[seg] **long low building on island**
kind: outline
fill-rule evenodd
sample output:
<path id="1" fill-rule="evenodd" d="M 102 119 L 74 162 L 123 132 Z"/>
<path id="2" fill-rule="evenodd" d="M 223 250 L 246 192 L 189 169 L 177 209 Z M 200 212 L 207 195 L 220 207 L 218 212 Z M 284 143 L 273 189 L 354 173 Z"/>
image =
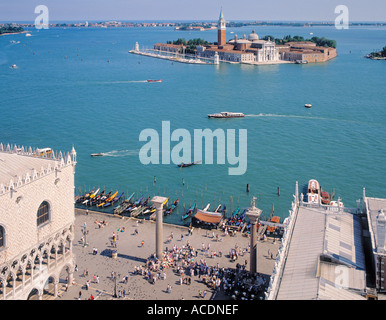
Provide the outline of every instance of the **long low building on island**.
<path id="1" fill-rule="evenodd" d="M 310 41 L 303 41 L 301 42 L 289 42 L 284 45 L 277 45 L 280 55 L 280 60 L 295 61 L 305 61 L 309 63 L 324 62 L 334 58 L 337 56 L 337 52 L 335 48 L 329 47 L 323 47 L 319 46 L 315 43 Z"/>

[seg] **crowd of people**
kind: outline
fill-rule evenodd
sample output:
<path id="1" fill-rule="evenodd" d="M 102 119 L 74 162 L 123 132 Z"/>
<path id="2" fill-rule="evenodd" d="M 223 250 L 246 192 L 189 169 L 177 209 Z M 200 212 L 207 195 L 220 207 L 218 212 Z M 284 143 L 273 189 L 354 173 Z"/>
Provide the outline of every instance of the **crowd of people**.
<path id="1" fill-rule="evenodd" d="M 211 262 L 217 257 L 221 257 L 223 254 L 221 250 L 218 251 L 210 250 L 210 242 L 206 246 L 203 242 L 200 250 L 194 248 L 187 240 L 186 244 L 179 246 L 175 245 L 171 248 L 166 248 L 161 259 L 154 254 L 148 258 L 145 264 L 135 266 L 133 274 L 142 276 L 151 283 L 154 284 L 159 280 L 167 280 L 166 270 L 171 268 L 178 279 L 179 285 L 190 285 L 193 278 L 204 284 L 214 294 L 222 293 L 230 296 L 234 299 L 255 299 L 261 297 L 267 282 L 262 275 L 250 275 L 246 268 L 248 259 L 243 264 L 237 263 L 235 268 L 227 268 L 221 267 L 219 263 L 208 263 L 208 259 Z M 232 261 L 236 261 L 239 257 L 244 255 L 250 248 L 241 248 L 236 244 L 229 252 L 229 257 Z M 198 294 L 198 298 L 205 298 L 208 290 L 199 290 Z M 172 286 L 167 284 L 166 290 L 167 294 L 172 292 Z M 173 239 L 173 234 L 171 234 L 168 239 Z M 241 295 L 237 294 L 241 291 Z M 216 236 L 212 235 L 213 239 Z"/>
<path id="2" fill-rule="evenodd" d="M 249 242 L 245 247 L 239 247 L 236 242 L 233 248 L 225 252 L 226 257 L 233 262 L 233 267 L 225 268 L 220 265 L 224 247 L 214 244 L 223 241 L 222 237 L 230 235 L 228 228 L 224 228 L 222 236 L 221 232 L 207 231 L 205 236 L 208 241 L 195 248 L 189 241 L 193 233 L 194 228 L 190 227 L 187 234 L 182 233 L 175 236 L 172 231 L 166 242 L 166 246 L 161 259 L 153 254 L 142 264 L 136 265 L 132 271 L 132 275 L 140 275 L 150 283 L 155 285 L 157 281 L 165 281 L 165 293 L 172 293 L 172 279 L 176 285 L 191 285 L 193 281 L 203 283 L 205 291 L 201 285 L 196 297 L 205 299 L 209 291 L 213 298 L 218 295 L 226 295 L 233 299 L 259 299 L 263 297 L 269 281 L 263 275 L 255 274 L 251 275 L 247 269 L 249 255 L 245 256 L 250 250 Z M 122 233 L 126 231 L 124 226 L 113 231 L 108 238 L 112 249 L 117 247 L 120 236 L 126 237 Z M 91 283 L 99 284 L 99 276 L 94 274 L 92 283 L 86 267 L 83 273 L 84 277 L 89 278 L 83 288 L 88 291 Z M 81 242 L 85 247 L 88 230 L 85 222 L 82 231 Z M 136 220 L 132 235 L 137 236 L 142 233 L 138 229 L 141 220 Z M 95 220 L 98 229 L 106 227 L 107 222 Z M 129 291 L 117 291 L 117 298 L 125 298 Z M 98 255 L 98 248 L 92 247 L 92 255 Z M 122 283 L 128 284 L 129 274 L 122 279 Z M 138 247 L 144 247 L 144 240 L 141 236 L 139 243 Z M 269 251 L 267 256 L 273 259 L 273 253 Z M 198 290 L 197 286 L 193 286 L 191 290 Z M 211 248 L 211 243 L 215 249 Z M 113 280 L 115 275 L 111 275 Z"/>

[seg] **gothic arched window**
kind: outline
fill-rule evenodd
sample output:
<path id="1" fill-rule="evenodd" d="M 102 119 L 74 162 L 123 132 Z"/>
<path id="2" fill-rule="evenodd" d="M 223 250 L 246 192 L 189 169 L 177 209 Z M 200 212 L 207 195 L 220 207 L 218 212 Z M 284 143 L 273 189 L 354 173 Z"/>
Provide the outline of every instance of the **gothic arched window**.
<path id="1" fill-rule="evenodd" d="M 43 201 L 39 207 L 38 211 L 37 212 L 37 226 L 39 226 L 43 224 L 48 221 L 49 221 L 50 217 L 50 207 L 48 203 L 49 202 Z"/>
<path id="2" fill-rule="evenodd" d="M 0 249 L 2 249 L 5 245 L 5 232 L 4 228 L 0 225 Z"/>

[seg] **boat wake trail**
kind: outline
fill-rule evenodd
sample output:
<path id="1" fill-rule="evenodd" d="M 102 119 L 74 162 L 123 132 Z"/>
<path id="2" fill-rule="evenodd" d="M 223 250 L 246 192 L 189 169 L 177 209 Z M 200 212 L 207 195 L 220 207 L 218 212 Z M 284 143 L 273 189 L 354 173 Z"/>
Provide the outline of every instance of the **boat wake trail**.
<path id="1" fill-rule="evenodd" d="M 147 80 L 129 80 L 125 81 L 113 81 L 101 82 L 101 84 L 120 84 L 137 83 L 147 83 Z"/>
<path id="2" fill-rule="evenodd" d="M 301 119 L 318 120 L 326 120 L 339 121 L 356 122 L 354 121 L 346 120 L 330 118 L 322 117 L 308 116 L 294 115 L 274 114 L 265 114 L 262 113 L 258 114 L 249 114 L 245 116 L 248 117 L 266 117 L 285 118 L 297 118 Z"/>
<path id="3" fill-rule="evenodd" d="M 103 155 L 103 156 L 116 157 L 135 156 L 139 154 L 139 150 L 111 150 L 113 151 L 105 152 Z"/>

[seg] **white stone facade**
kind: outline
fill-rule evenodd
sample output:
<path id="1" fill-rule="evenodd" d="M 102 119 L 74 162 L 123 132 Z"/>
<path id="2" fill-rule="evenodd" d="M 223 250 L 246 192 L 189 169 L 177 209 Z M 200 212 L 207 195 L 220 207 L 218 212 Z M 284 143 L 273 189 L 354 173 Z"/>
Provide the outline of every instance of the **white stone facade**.
<path id="1" fill-rule="evenodd" d="M 9 146 L 5 148 L 0 143 L 0 233 L 1 237 L 0 246 L 0 300 L 12 300 L 27 299 L 31 297 L 40 299 L 55 298 L 58 292 L 58 285 L 61 278 L 67 278 L 71 285 L 75 262 L 75 258 L 72 252 L 72 246 L 74 235 L 74 176 L 76 160 L 75 150 L 64 156 L 60 153 L 55 156 L 54 154 L 38 156 L 35 151 Z M 37 212 L 42 203 L 48 203 L 47 221 L 38 225 Z M 15 178 L 7 181 L 7 173 Z"/>

